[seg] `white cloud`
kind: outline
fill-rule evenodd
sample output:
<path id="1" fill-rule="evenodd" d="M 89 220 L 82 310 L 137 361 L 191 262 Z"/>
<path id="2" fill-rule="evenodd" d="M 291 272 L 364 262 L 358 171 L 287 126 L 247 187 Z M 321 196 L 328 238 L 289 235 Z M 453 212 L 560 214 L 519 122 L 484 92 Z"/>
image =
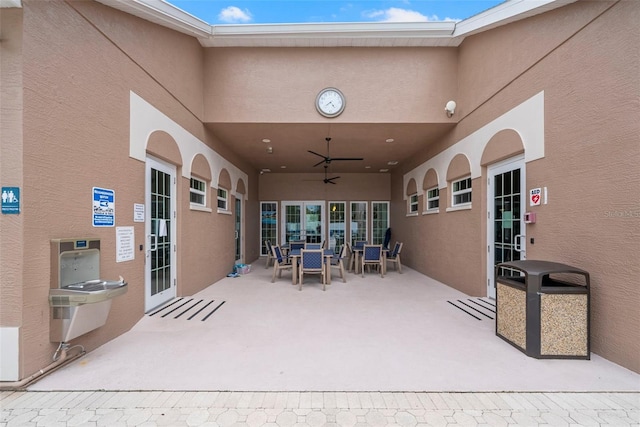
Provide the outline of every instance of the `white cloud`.
<path id="1" fill-rule="evenodd" d="M 381 22 L 422 22 L 443 21 L 435 15 L 430 16 L 426 16 L 418 12 L 411 10 L 396 8 L 389 8 L 385 10 L 377 10 L 365 13 L 365 16 L 371 19 L 374 19 Z M 451 20 L 453 19 L 447 18 L 443 20 Z"/>
<path id="2" fill-rule="evenodd" d="M 247 9 L 243 10 L 235 6 L 229 6 L 221 11 L 218 16 L 218 20 L 229 23 L 236 23 L 241 22 L 245 23 L 252 20 L 252 15 Z"/>

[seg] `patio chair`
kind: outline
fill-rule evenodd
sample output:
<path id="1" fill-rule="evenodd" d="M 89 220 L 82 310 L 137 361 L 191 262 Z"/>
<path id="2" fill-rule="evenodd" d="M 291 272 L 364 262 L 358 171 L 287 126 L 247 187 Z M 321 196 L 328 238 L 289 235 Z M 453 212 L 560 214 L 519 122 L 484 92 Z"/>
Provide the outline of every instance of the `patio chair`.
<path id="1" fill-rule="evenodd" d="M 265 268 L 269 268 L 270 264 L 274 260 L 272 247 L 271 242 L 271 241 L 266 239 L 265 244 L 267 251 L 267 256 L 265 266 Z"/>
<path id="2" fill-rule="evenodd" d="M 347 271 L 355 271 L 355 254 L 349 242 L 345 242 L 344 246 L 346 246 L 347 250 Z"/>
<path id="3" fill-rule="evenodd" d="M 338 256 L 336 257 L 332 257 L 330 261 L 330 268 L 339 270 L 341 279 L 346 283 L 346 278 L 343 261 L 348 255 L 348 249 L 346 244 L 342 246 L 342 247 Z"/>
<path id="4" fill-rule="evenodd" d="M 300 250 L 305 248 L 306 242 L 304 241 L 291 241 L 290 244 L 290 250 Z"/>
<path id="5" fill-rule="evenodd" d="M 388 252 L 386 259 L 386 263 L 391 262 L 395 264 L 394 268 L 402 275 L 402 267 L 400 257 L 400 255 L 403 244 L 402 242 L 396 242 L 394 247 L 392 251 Z"/>
<path id="6" fill-rule="evenodd" d="M 272 278 L 272 283 L 275 282 L 276 273 L 278 273 L 278 277 L 281 277 L 283 270 L 292 270 L 293 266 L 290 259 L 282 254 L 281 247 L 273 244 L 272 249 L 274 261 L 274 266 Z"/>
<path id="7" fill-rule="evenodd" d="M 305 245 L 305 249 L 322 249 L 321 244 L 317 243 L 306 243 Z"/>
<path id="8" fill-rule="evenodd" d="M 362 277 L 364 277 L 365 266 L 376 266 L 378 269 L 382 277 L 384 277 L 384 269 L 382 253 L 382 245 L 364 245 L 363 249 L 363 253 L 361 259 L 361 265 Z"/>
<path id="9" fill-rule="evenodd" d="M 324 257 L 322 249 L 303 249 L 301 252 L 301 258 L 299 268 L 299 290 L 302 289 L 304 274 L 318 274 L 321 276 L 321 280 L 324 292 L 326 282 L 325 278 Z"/>

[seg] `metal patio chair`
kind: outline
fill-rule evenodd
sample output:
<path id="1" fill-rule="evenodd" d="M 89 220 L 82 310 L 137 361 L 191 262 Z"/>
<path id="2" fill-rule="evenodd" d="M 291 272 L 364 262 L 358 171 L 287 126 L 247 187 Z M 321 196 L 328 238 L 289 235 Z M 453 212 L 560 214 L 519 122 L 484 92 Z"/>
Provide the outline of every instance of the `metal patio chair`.
<path id="1" fill-rule="evenodd" d="M 267 251 L 267 256 L 265 264 L 265 268 L 269 268 L 270 264 L 274 260 L 272 247 L 271 242 L 271 241 L 266 239 L 265 244 Z"/>
<path id="2" fill-rule="evenodd" d="M 402 249 L 403 243 L 401 242 L 396 242 L 394 247 L 392 251 L 389 251 L 386 257 L 386 263 L 391 262 L 395 264 L 394 268 L 402 275 L 402 266 L 400 258 L 400 254 Z"/>
<path id="3" fill-rule="evenodd" d="M 364 245 L 361 260 L 361 265 L 362 277 L 364 277 L 364 271 L 366 266 L 376 266 L 378 269 L 382 277 L 384 277 L 384 269 L 382 249 L 382 245 Z"/>
<path id="4" fill-rule="evenodd" d="M 305 273 L 306 274 L 318 274 L 320 275 L 323 288 L 323 292 L 326 288 L 326 283 L 323 249 L 303 249 L 301 252 L 301 258 L 299 266 L 299 273 L 298 277 L 299 283 L 299 290 L 301 290 Z"/>
<path id="5" fill-rule="evenodd" d="M 293 274 L 293 267 L 290 258 L 284 256 L 279 245 L 273 245 L 272 248 L 274 261 L 274 265 L 272 279 L 272 283 L 275 282 L 276 273 L 278 273 L 278 277 L 282 277 L 282 270 L 291 270 Z"/>
<path id="6" fill-rule="evenodd" d="M 344 260 L 348 255 L 347 249 L 348 250 L 346 243 L 342 247 L 338 256 L 332 257 L 329 264 L 331 270 L 336 269 L 340 272 L 340 276 L 345 284 L 346 282 L 346 278 L 344 266 Z M 331 274 L 330 272 L 327 274 Z"/>

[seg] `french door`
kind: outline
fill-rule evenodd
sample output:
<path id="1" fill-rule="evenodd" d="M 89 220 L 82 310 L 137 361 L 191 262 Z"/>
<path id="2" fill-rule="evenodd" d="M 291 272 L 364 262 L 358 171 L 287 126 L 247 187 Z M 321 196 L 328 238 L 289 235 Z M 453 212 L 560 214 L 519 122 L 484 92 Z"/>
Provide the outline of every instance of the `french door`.
<path id="1" fill-rule="evenodd" d="M 526 239 L 523 208 L 526 200 L 523 196 L 525 185 L 525 165 L 523 157 L 521 156 L 488 167 L 488 196 L 487 243 L 488 247 L 487 266 L 487 297 L 496 298 L 495 267 L 499 263 L 526 259 Z M 497 275 L 512 275 L 517 273 L 501 269 Z"/>
<path id="2" fill-rule="evenodd" d="M 235 199 L 235 257 L 236 263 L 244 261 L 242 259 L 242 199 L 239 197 Z"/>
<path id="3" fill-rule="evenodd" d="M 286 201 L 282 203 L 282 212 L 283 212 L 281 232 L 281 241 L 285 243 L 302 240 L 308 243 L 322 243 L 324 234 L 324 202 L 319 201 L 299 202 L 292 202 Z"/>
<path id="4" fill-rule="evenodd" d="M 146 159 L 145 206 L 145 243 L 146 247 L 145 258 L 145 311 L 149 311 L 176 296 L 176 247 L 175 243 L 176 235 L 176 211 L 175 207 L 176 191 L 176 167 L 149 157 Z"/>

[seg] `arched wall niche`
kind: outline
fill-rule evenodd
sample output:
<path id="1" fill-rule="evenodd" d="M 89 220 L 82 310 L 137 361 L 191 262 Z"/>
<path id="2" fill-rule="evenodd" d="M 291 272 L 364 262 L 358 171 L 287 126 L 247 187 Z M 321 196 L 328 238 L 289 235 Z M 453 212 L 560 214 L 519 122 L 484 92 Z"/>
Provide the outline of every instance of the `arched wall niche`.
<path id="1" fill-rule="evenodd" d="M 146 146 L 146 153 L 175 165 L 182 166 L 183 162 L 179 147 L 177 143 L 173 137 L 164 131 L 154 131 L 149 136 Z"/>
<path id="2" fill-rule="evenodd" d="M 192 175 L 196 176 L 206 181 L 210 182 L 212 178 L 211 173 L 211 166 L 205 157 L 201 154 L 197 154 L 193 159 L 191 165 L 191 171 Z"/>
<path id="3" fill-rule="evenodd" d="M 512 129 L 504 129 L 495 134 L 486 145 L 481 158 L 481 166 L 484 166 L 501 161 L 522 153 L 525 151 L 522 139 L 519 133 Z"/>
<path id="4" fill-rule="evenodd" d="M 242 179 L 238 179 L 236 186 L 236 193 L 239 194 L 245 195 L 246 194 L 246 190 L 244 182 Z"/>
<path id="5" fill-rule="evenodd" d="M 232 190 L 232 183 L 230 175 L 228 171 L 224 168 L 223 169 L 222 168 L 218 177 L 218 188 L 223 188 L 228 190 Z"/>
<path id="6" fill-rule="evenodd" d="M 438 186 L 438 177 L 437 172 L 432 168 L 427 171 L 427 172 L 424 177 L 422 189 L 425 190 Z"/>
<path id="7" fill-rule="evenodd" d="M 413 179 L 412 179 L 407 183 L 406 194 L 408 196 L 410 196 L 416 193 L 417 193 L 417 185 L 415 180 Z"/>
<path id="8" fill-rule="evenodd" d="M 459 153 L 452 159 L 447 170 L 447 181 L 453 181 L 471 174 L 471 169 L 470 162 L 468 158 L 465 154 Z"/>

